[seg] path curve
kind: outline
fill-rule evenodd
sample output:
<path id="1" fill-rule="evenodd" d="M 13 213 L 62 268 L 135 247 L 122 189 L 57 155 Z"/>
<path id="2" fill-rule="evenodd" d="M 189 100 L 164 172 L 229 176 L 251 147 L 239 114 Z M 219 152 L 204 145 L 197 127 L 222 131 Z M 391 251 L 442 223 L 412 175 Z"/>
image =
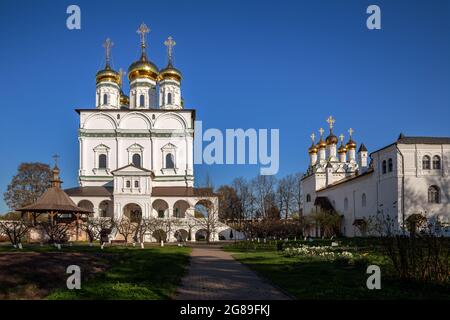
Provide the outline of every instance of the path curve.
<path id="1" fill-rule="evenodd" d="M 191 255 L 191 260 L 187 274 L 182 280 L 181 286 L 178 289 L 175 299 L 180 300 L 283 300 L 291 299 L 289 297 L 276 288 L 260 278 L 257 274 L 244 265 L 234 259 L 230 253 L 226 252 L 219 248 L 211 247 L 193 247 Z"/>

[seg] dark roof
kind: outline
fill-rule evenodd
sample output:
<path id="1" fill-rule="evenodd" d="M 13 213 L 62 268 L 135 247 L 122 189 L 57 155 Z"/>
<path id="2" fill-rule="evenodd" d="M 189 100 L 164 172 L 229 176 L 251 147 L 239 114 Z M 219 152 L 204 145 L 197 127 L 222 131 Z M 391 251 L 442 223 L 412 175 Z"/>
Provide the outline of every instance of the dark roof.
<path id="1" fill-rule="evenodd" d="M 450 137 L 422 137 L 418 136 L 414 137 L 409 137 L 401 135 L 400 135 L 398 141 L 397 139 L 397 143 L 402 144 L 450 144 Z"/>
<path id="2" fill-rule="evenodd" d="M 27 212 L 50 212 L 52 211 L 60 213 L 91 213 L 92 211 L 78 207 L 63 190 L 58 187 L 51 187 L 45 191 L 43 195 L 33 204 L 24 207 L 16 210 Z"/>
<path id="3" fill-rule="evenodd" d="M 358 152 L 367 151 L 368 151 L 366 147 L 362 142 L 359 148 Z"/>
<path id="4" fill-rule="evenodd" d="M 406 136 L 402 133 L 401 133 L 396 141 L 370 153 L 371 155 L 395 145 L 402 144 L 429 144 L 433 145 L 450 144 L 450 137 L 435 137 L 413 136 Z"/>
<path id="5" fill-rule="evenodd" d="M 356 174 L 345 178 L 340 180 L 325 187 L 317 190 L 316 192 L 318 192 L 334 187 L 343 183 L 345 183 L 361 177 L 363 177 L 374 172 L 373 168 L 369 168 L 368 170 L 360 174 Z"/>
<path id="6" fill-rule="evenodd" d="M 87 186 L 83 187 L 76 187 L 64 190 L 70 196 L 100 196 L 107 197 L 112 196 L 113 191 L 113 187 L 97 186 Z"/>

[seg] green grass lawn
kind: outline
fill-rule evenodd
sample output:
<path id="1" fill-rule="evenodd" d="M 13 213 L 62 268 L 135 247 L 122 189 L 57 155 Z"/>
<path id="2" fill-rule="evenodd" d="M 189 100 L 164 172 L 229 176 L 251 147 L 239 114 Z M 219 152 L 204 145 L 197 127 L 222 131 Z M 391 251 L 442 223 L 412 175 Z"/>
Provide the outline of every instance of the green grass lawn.
<path id="1" fill-rule="evenodd" d="M 24 246 L 23 252 L 39 252 L 44 254 L 57 252 L 62 254 L 67 253 L 83 253 L 83 257 L 92 253 L 97 258 L 104 259 L 107 265 L 104 271 L 96 273 L 89 279 L 83 278 L 83 267 L 82 270 L 82 282 L 80 290 L 69 290 L 65 288 L 65 282 L 46 297 L 48 299 L 169 299 L 175 291 L 185 272 L 189 259 L 190 248 L 173 246 L 160 247 L 156 246 L 150 246 L 143 249 L 131 246 L 125 247 L 120 246 L 108 247 L 102 250 L 97 246 L 91 247 L 85 245 L 64 246 L 61 251 L 49 245 L 41 246 L 37 245 L 31 246 Z M 5 246 L 0 246 L 0 252 L 17 252 L 20 250 Z M 64 275 L 65 279 L 70 275 Z"/>
<path id="2" fill-rule="evenodd" d="M 377 254 L 370 254 L 370 263 L 379 265 L 381 269 L 381 290 L 368 290 L 366 286 L 367 275 L 365 266 L 353 265 L 321 260 L 320 258 L 300 257 L 287 257 L 274 250 L 262 250 L 240 249 L 235 246 L 230 246 L 225 250 L 232 251 L 235 259 L 245 264 L 260 275 L 298 299 L 427 299 L 431 298 L 438 299 L 450 299 L 450 286 L 444 287 L 427 284 L 401 283 L 391 276 L 392 272 L 388 260 Z"/>

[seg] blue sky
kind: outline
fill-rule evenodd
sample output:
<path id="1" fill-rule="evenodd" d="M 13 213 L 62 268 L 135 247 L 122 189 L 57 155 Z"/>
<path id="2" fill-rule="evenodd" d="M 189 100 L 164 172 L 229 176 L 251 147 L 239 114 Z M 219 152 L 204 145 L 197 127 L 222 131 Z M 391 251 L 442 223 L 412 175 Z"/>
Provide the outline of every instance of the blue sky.
<path id="1" fill-rule="evenodd" d="M 331 114 L 337 119 L 335 133 L 340 134 L 352 126 L 355 130 L 354 138 L 372 150 L 393 142 L 401 131 L 409 135 L 450 136 L 450 1 L 355 1 L 312 1 L 193 1 L 1 1 L 0 6 L 0 78 L 1 98 L 0 137 L 1 155 L 0 190 L 2 194 L 21 161 L 51 162 L 53 153 L 61 154 L 60 166 L 65 187 L 77 186 L 78 152 L 77 132 L 78 118 L 74 108 L 94 108 L 95 74 L 104 63 L 104 52 L 101 44 L 107 36 L 115 42 L 112 54 L 113 67 L 126 69 L 139 55 L 137 27 L 143 20 L 151 29 L 148 52 L 150 59 L 162 68 L 166 62 L 163 41 L 170 34 L 176 39 L 175 64 L 184 74 L 182 89 L 186 107 L 197 109 L 197 118 L 203 121 L 203 128 L 280 128 L 280 176 L 305 170 L 308 162 L 307 149 L 311 132 L 326 124 L 325 119 Z M 207 170 L 216 187 L 238 176 L 254 177 L 260 168 L 253 165 L 196 166 L 197 179 L 201 181 Z M 366 27 L 366 7 L 371 4 L 380 5 L 382 15 L 382 30 L 369 31 Z M 67 30 L 66 25 L 66 9 L 72 3 L 81 7 L 81 30 Z M 0 212 L 7 211 L 6 205 L 0 200 Z"/>

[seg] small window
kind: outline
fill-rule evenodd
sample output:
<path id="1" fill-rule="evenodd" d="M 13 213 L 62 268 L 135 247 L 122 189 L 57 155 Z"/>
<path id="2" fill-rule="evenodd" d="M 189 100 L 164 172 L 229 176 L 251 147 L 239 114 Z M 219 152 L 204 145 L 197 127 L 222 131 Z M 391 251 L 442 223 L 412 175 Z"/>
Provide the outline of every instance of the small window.
<path id="1" fill-rule="evenodd" d="M 386 160 L 383 160 L 382 165 L 382 174 L 386 174 L 387 170 Z"/>
<path id="2" fill-rule="evenodd" d="M 140 95 L 139 100 L 139 105 L 140 107 L 144 107 L 145 105 L 145 99 L 144 95 Z"/>
<path id="3" fill-rule="evenodd" d="M 134 186 L 135 188 L 139 188 L 139 181 L 137 180 L 134 181 Z"/>
<path id="4" fill-rule="evenodd" d="M 131 188 L 131 183 L 128 179 L 126 182 L 126 188 Z"/>
<path id="5" fill-rule="evenodd" d="M 393 171 L 393 162 L 392 158 L 389 158 L 388 161 L 388 171 L 391 172 Z"/>
<path id="6" fill-rule="evenodd" d="M 169 153 L 166 156 L 166 168 L 171 168 L 171 169 L 175 168 L 174 159 L 173 154 Z"/>
<path id="7" fill-rule="evenodd" d="M 346 197 L 344 200 L 344 210 L 347 211 L 348 209 L 348 200 Z"/>
<path id="8" fill-rule="evenodd" d="M 104 154 L 100 154 L 98 160 L 99 164 L 98 162 L 98 168 L 102 169 L 106 169 L 107 167 L 107 156 Z"/>
<path id="9" fill-rule="evenodd" d="M 367 199 L 366 198 L 366 194 L 364 193 L 362 194 L 361 203 L 362 207 L 366 207 L 366 203 Z"/>
<path id="10" fill-rule="evenodd" d="M 433 158 L 433 169 L 438 170 L 442 169 L 441 168 L 441 158 L 439 156 L 435 155 Z"/>
<path id="11" fill-rule="evenodd" d="M 164 218 L 164 210 L 158 210 L 158 218 Z"/>
<path id="12" fill-rule="evenodd" d="M 440 188 L 434 185 L 432 186 L 430 186 L 428 190 L 428 203 L 440 203 Z"/>
<path id="13" fill-rule="evenodd" d="M 422 160 L 422 169 L 427 170 L 429 170 L 431 167 L 431 160 L 429 156 L 427 155 L 425 155 Z"/>
<path id="14" fill-rule="evenodd" d="M 120 119 L 120 114 L 117 114 L 117 119 Z"/>
<path id="15" fill-rule="evenodd" d="M 133 165 L 139 168 L 141 167 L 141 158 L 140 154 L 133 154 L 132 159 L 132 161 Z"/>
<path id="16" fill-rule="evenodd" d="M 103 105 L 107 105 L 108 103 L 108 96 L 109 95 L 105 94 L 103 96 Z"/>
<path id="17" fill-rule="evenodd" d="M 311 196 L 312 195 L 308 194 L 306 196 L 306 202 L 311 202 Z"/>
<path id="18" fill-rule="evenodd" d="M 170 104 L 168 105 L 172 104 L 172 93 L 168 93 L 167 96 L 167 104 Z"/>

